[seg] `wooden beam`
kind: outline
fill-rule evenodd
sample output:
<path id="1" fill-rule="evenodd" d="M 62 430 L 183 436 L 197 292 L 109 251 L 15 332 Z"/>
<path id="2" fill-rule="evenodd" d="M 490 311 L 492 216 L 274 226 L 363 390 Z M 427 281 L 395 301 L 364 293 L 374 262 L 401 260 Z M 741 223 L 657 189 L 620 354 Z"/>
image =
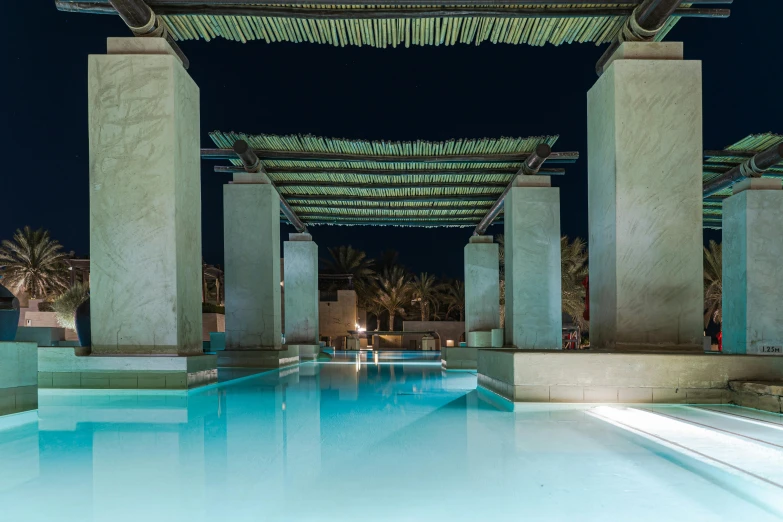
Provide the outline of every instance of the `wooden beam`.
<path id="1" fill-rule="evenodd" d="M 302 203 L 292 203 L 291 206 L 299 208 L 332 209 L 337 210 L 352 209 L 357 210 L 404 211 L 416 210 L 421 211 L 433 210 L 434 211 L 463 210 L 478 209 L 489 206 L 490 199 L 484 202 L 473 202 L 470 206 L 462 205 L 446 205 L 430 206 L 418 205 L 374 206 L 351 204 L 341 204 L 337 206 L 333 203 L 312 203 L 308 202 Z"/>
<path id="2" fill-rule="evenodd" d="M 264 171 L 260 161 L 253 151 L 244 140 L 239 140 L 234 143 L 233 148 L 234 152 L 242 161 L 247 172 L 256 173 L 264 173 L 268 177 Z M 280 204 L 281 210 L 291 224 L 296 228 L 297 232 L 306 232 L 306 225 L 302 222 L 277 188 L 270 180 L 270 183 L 277 192 L 280 199 Z"/>
<path id="3" fill-rule="evenodd" d="M 511 175 L 517 172 L 519 168 L 471 169 L 462 170 L 458 169 L 443 170 L 437 169 L 407 169 L 403 170 L 391 169 L 382 169 L 372 170 L 368 169 L 336 168 L 292 167 L 269 167 L 265 169 L 269 175 L 282 174 L 339 174 L 369 176 L 387 176 L 432 175 L 442 176 L 459 175 L 467 176 L 488 175 Z M 229 173 L 244 172 L 244 167 L 231 165 L 227 166 L 214 166 L 214 173 Z M 550 168 L 552 169 L 541 169 L 541 173 L 549 175 L 565 175 L 565 169 Z"/>
<path id="4" fill-rule="evenodd" d="M 412 218 L 416 220 L 440 220 L 463 221 L 469 221 L 471 224 L 476 222 L 482 215 L 481 213 L 465 214 L 453 215 L 455 214 L 425 214 L 421 215 L 401 213 L 377 214 L 361 214 L 319 213 L 300 213 L 299 216 L 307 221 L 311 221 L 320 219 L 351 220 L 362 220 L 369 219 L 379 221 L 379 220 Z"/>
<path id="5" fill-rule="evenodd" d="M 504 200 L 516 181 L 516 178 L 520 175 L 534 175 L 538 173 L 542 165 L 552 155 L 551 148 L 545 144 L 539 144 L 533 154 L 530 155 L 520 168 L 516 176 L 509 182 L 500 196 L 490 208 L 475 228 L 473 235 L 483 235 L 502 209 L 504 205 Z"/>
<path id="6" fill-rule="evenodd" d="M 475 182 L 440 182 L 386 183 L 329 182 L 321 181 L 279 181 L 274 184 L 279 187 L 300 187 L 304 188 L 308 187 L 321 188 L 345 188 L 389 190 L 398 189 L 408 189 L 451 188 L 475 188 L 479 187 L 498 188 L 503 188 L 508 184 L 501 182 L 483 182 L 479 183 Z"/>
<path id="7" fill-rule="evenodd" d="M 163 5 L 155 3 L 156 10 L 160 15 L 187 16 L 201 15 L 206 16 L 244 16 L 255 17 L 334 20 L 387 19 L 458 18 L 561 18 L 628 17 L 634 9 L 630 7 L 609 7 L 599 8 L 577 7 L 550 8 L 534 7 L 443 7 L 341 8 L 337 9 L 321 8 L 286 7 L 259 5 Z M 105 5 L 94 2 L 64 2 L 60 1 L 56 4 L 61 11 L 78 12 L 96 14 L 113 14 Z M 695 8 L 682 8 L 673 13 L 679 17 L 726 18 L 731 14 L 728 9 Z"/>
<path id="8" fill-rule="evenodd" d="M 783 142 L 756 154 L 752 157 L 711 181 L 705 184 L 703 188 L 703 196 L 708 197 L 722 190 L 731 186 L 738 181 L 750 177 L 761 177 L 765 171 L 783 161 Z"/>
<path id="9" fill-rule="evenodd" d="M 358 196 L 346 195 L 342 196 L 326 195 L 313 195 L 287 194 L 288 200 L 309 201 L 319 201 L 330 202 L 334 206 L 340 206 L 335 202 L 342 201 L 392 202 L 430 202 L 453 201 L 495 201 L 498 197 L 494 195 L 445 195 L 411 196 Z M 307 203 L 301 203 L 295 202 L 291 205 L 298 206 L 307 206 Z"/>
<path id="10" fill-rule="evenodd" d="M 645 0 L 633 10 L 634 21 L 645 31 L 659 31 L 665 24 L 670 16 L 676 15 L 683 9 L 678 9 L 683 0 Z M 607 64 L 622 43 L 620 39 L 622 32 L 618 37 L 607 49 L 596 64 L 596 72 L 600 78 Z M 643 41 L 645 39 L 637 35 L 635 39 Z M 728 11 L 724 16 L 728 18 Z M 630 19 L 626 24 L 630 23 Z"/>
<path id="11" fill-rule="evenodd" d="M 399 220 L 393 221 L 375 220 L 359 221 L 325 220 L 321 220 L 317 222 L 310 222 L 309 226 L 324 225 L 368 226 L 393 226 L 426 227 L 443 227 L 447 226 L 456 227 L 468 227 L 473 226 L 471 222 L 457 221 L 429 221 L 413 220 L 405 221 Z M 285 218 L 281 218 L 281 222 L 288 223 Z M 503 224 L 503 222 L 499 222 L 496 224 Z"/>
<path id="12" fill-rule="evenodd" d="M 704 150 L 704 158 L 715 157 L 734 157 L 749 158 L 754 156 L 758 152 L 748 151 L 741 151 L 719 150 Z"/>
<path id="13" fill-rule="evenodd" d="M 519 2 L 512 2 L 508 0 L 471 0 L 468 4 L 463 0 L 388 0 L 381 3 L 386 6 L 462 6 L 466 5 L 504 7 L 511 5 L 519 5 Z M 280 0 L 152 0 L 147 3 L 152 7 L 161 6 L 224 5 L 237 6 L 260 5 L 280 5 Z M 299 5 L 374 6 L 379 4 L 378 0 L 286 0 L 285 5 Z M 526 0 L 523 5 L 543 5 L 547 6 L 566 5 L 595 5 L 597 0 Z M 644 0 L 600 0 L 601 5 L 620 5 L 626 7 L 630 5 L 634 6 L 639 4 Z M 693 4 L 731 5 L 734 0 L 689 0 Z M 59 0 L 59 3 L 70 4 L 85 3 L 81 0 Z M 99 4 L 108 4 L 108 0 L 94 0 L 90 3 Z"/>
<path id="14" fill-rule="evenodd" d="M 185 69 L 189 68 L 189 60 L 173 38 L 166 30 L 151 8 L 142 0 L 108 0 L 111 8 L 115 10 L 133 33 L 136 37 L 158 37 L 165 38 L 176 54 L 180 59 Z"/>
<path id="15" fill-rule="evenodd" d="M 265 150 L 253 149 L 254 153 L 262 160 L 273 160 L 278 159 L 308 161 L 378 162 L 383 163 L 516 163 L 523 162 L 529 157 L 530 153 L 444 155 L 401 155 L 397 156 L 387 155 L 300 151 Z M 205 148 L 200 150 L 202 159 L 236 159 L 236 154 L 230 149 Z M 547 161 L 557 163 L 574 163 L 579 157 L 579 152 L 553 152 Z"/>

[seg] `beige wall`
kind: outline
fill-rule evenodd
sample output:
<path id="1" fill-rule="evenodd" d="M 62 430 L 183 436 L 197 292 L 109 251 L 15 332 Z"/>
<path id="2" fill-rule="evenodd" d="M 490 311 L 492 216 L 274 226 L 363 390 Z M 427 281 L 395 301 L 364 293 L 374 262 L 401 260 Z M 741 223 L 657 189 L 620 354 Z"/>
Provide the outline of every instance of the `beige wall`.
<path id="1" fill-rule="evenodd" d="M 202 313 L 202 341 L 210 341 L 210 332 L 225 332 L 225 315 L 216 313 Z"/>
<path id="2" fill-rule="evenodd" d="M 356 292 L 352 290 L 337 290 L 338 301 L 319 301 L 319 337 L 331 337 L 333 345 L 338 343 L 337 338 L 346 337 L 349 330 L 354 330 L 356 325 L 358 316 L 357 311 L 357 301 Z"/>
<path id="3" fill-rule="evenodd" d="M 61 328 L 56 319 L 56 314 L 52 312 L 25 311 L 24 315 L 20 314 L 20 326 L 46 327 Z M 79 339 L 74 329 L 65 329 L 65 340 L 70 341 L 75 341 Z M 26 324 L 29 319 L 30 324 Z"/>

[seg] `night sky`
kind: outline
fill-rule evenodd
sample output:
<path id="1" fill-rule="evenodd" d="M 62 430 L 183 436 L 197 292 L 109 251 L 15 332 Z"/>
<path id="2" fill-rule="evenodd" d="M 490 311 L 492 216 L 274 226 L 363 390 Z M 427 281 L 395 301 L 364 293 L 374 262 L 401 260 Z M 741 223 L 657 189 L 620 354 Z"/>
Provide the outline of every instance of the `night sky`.
<path id="1" fill-rule="evenodd" d="M 597 79 L 593 67 L 605 48 L 589 44 L 537 47 L 494 44 L 402 48 L 340 47 L 305 43 L 238 43 L 218 40 L 180 43 L 191 62 L 190 73 L 201 89 L 202 146 L 213 147 L 207 133 L 212 130 L 391 140 L 470 138 L 560 134 L 555 151 L 578 150 L 583 157 L 552 182 L 561 188 L 562 234 L 587 238 L 586 93 Z M 2 70 L 0 77 L 0 138 L 5 148 L 0 179 L 3 202 L 0 239 L 10 238 L 15 229 L 27 225 L 47 228 L 66 248 L 84 256 L 89 253 L 87 94 L 87 54 L 104 54 L 106 37 L 131 35 L 118 17 L 57 12 L 51 0 L 4 1 L 4 28 L 0 31 Z M 704 89 L 704 148 L 722 148 L 754 132 L 783 132 L 783 107 L 780 103 L 783 67 L 780 57 L 783 0 L 736 0 L 728 20 L 683 19 L 666 39 L 685 42 L 685 59 L 703 59 Z M 350 244 L 375 256 L 388 247 L 398 249 L 401 262 L 412 270 L 462 278 L 462 251 L 473 229 L 431 229 L 315 226 L 309 228 L 325 257 L 326 247 Z M 230 175 L 212 173 L 215 162 L 202 162 L 203 254 L 208 263 L 223 264 L 222 187 Z M 706 231 L 706 238 L 719 239 L 719 233 Z M 490 233 L 502 233 L 502 227 L 493 226 Z M 294 230 L 284 225 L 281 236 Z"/>

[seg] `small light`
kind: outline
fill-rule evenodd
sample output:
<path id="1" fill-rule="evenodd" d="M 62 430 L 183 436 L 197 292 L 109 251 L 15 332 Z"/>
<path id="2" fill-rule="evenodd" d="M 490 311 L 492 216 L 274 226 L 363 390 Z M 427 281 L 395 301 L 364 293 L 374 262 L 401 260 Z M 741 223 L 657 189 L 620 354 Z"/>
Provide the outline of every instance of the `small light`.
<path id="1" fill-rule="evenodd" d="M 285 411 L 286 409 L 286 404 L 284 401 L 282 404 L 282 410 Z"/>

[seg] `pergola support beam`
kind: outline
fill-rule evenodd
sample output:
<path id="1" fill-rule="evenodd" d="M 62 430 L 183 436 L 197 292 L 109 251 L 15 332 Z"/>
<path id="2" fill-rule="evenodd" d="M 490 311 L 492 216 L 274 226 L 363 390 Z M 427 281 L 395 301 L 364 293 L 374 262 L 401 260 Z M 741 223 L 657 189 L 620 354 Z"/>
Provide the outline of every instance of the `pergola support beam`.
<path id="1" fill-rule="evenodd" d="M 517 176 L 522 175 L 535 175 L 540 171 L 542 164 L 552 155 L 551 148 L 546 144 L 539 144 L 534 152 L 527 159 L 512 180 L 505 188 L 503 192 L 479 223 L 473 233 L 474 236 L 478 236 L 483 235 L 502 209 L 505 198 L 515 183 Z"/>
<path id="2" fill-rule="evenodd" d="M 239 140 L 234 143 L 233 149 L 235 153 L 242 161 L 246 171 L 250 173 L 263 173 L 268 179 L 268 175 L 265 172 L 260 160 L 244 140 Z M 280 202 L 281 210 L 292 225 L 296 228 L 297 232 L 306 232 L 306 226 L 297 215 L 271 180 L 269 182 L 276 190 L 280 198 Z"/>
<path id="3" fill-rule="evenodd" d="M 733 185 L 735 183 L 749 177 L 761 177 L 765 171 L 783 161 L 783 143 L 780 143 L 754 155 L 745 161 L 713 180 L 704 185 L 703 194 L 705 198 Z"/>
<path id="4" fill-rule="evenodd" d="M 182 62 L 184 68 L 188 70 L 189 64 L 189 60 L 152 9 L 142 0 L 109 0 L 112 7 L 122 19 L 133 33 L 136 37 L 160 37 L 165 39 Z"/>
<path id="5" fill-rule="evenodd" d="M 392 19 L 453 18 L 559 18 L 616 17 L 628 16 L 633 12 L 631 7 L 605 7 L 601 8 L 589 7 L 521 7 L 511 8 L 493 5 L 465 7 L 402 7 L 377 8 L 369 4 L 364 8 L 346 8 L 342 9 L 298 7 L 283 7 L 272 5 L 243 5 L 209 4 L 183 5 L 156 2 L 156 8 L 161 15 L 184 16 L 239 16 L 325 20 Z M 56 3 L 60 10 L 96 14 L 114 14 L 110 8 L 99 2 L 64 2 L 60 1 Z M 730 13 L 725 9 L 715 9 L 685 8 L 676 10 L 673 14 L 683 17 L 727 18 Z M 439 2 L 429 1 L 430 6 Z M 352 3 L 343 5 L 357 5 Z"/>
<path id="6" fill-rule="evenodd" d="M 656 34 L 663 28 L 670 16 L 676 15 L 679 7 L 683 0 L 645 0 L 634 9 L 634 10 L 615 41 L 611 44 L 598 61 L 596 68 L 598 76 L 602 75 L 606 66 L 623 41 L 653 41 Z"/>

